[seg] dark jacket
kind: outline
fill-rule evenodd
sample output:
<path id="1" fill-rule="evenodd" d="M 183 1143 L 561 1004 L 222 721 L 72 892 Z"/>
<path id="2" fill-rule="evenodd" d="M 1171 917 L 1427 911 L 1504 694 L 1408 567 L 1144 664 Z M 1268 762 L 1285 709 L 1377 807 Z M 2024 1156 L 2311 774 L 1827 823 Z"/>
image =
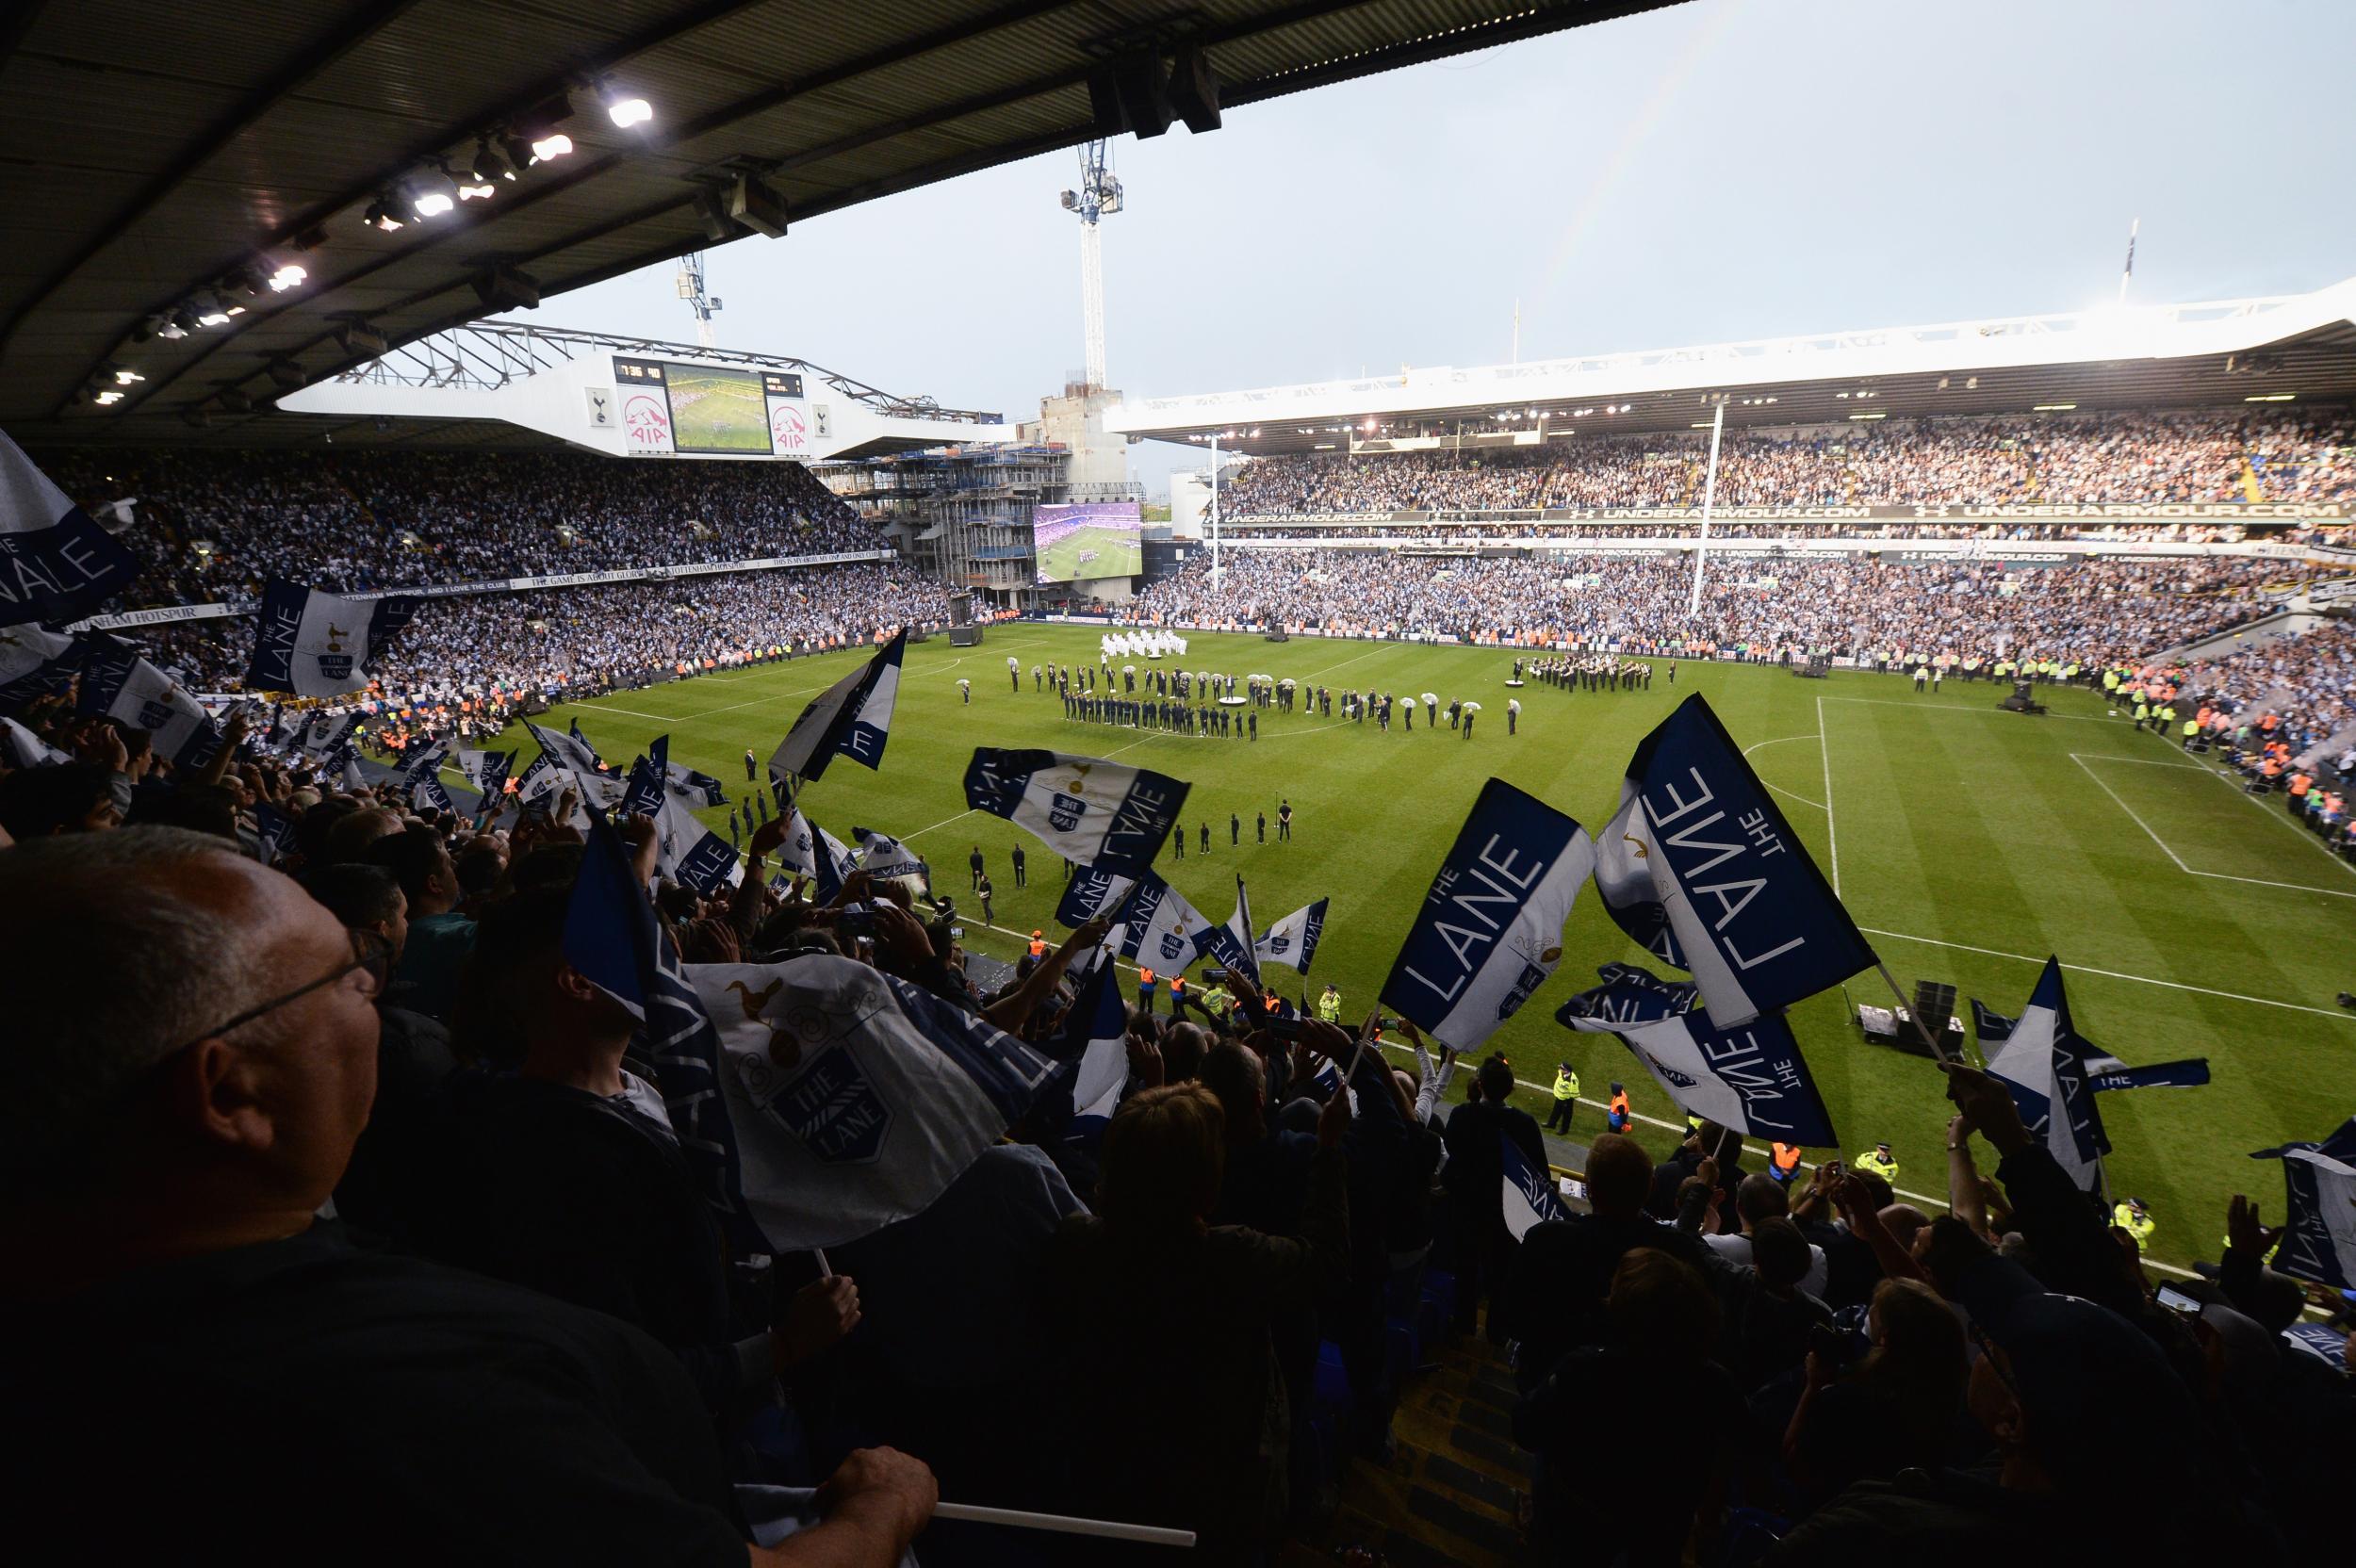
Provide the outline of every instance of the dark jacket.
<path id="1" fill-rule="evenodd" d="M 1285 1515 L 1289 1413 L 1268 1338 L 1271 1315 L 1302 1304 L 1346 1271 L 1349 1226 L 1347 1155 L 1321 1150 L 1311 1165 L 1300 1237 L 1287 1239 L 1233 1226 L 1141 1242 L 1118 1235 L 1092 1215 L 1067 1219 L 1051 1251 L 1041 1296 L 1050 1339 L 1059 1349 L 1051 1365 L 1069 1432 L 1075 1511 L 1084 1515 L 1197 1529 L 1204 1562 L 1234 1561 L 1272 1533 Z"/>

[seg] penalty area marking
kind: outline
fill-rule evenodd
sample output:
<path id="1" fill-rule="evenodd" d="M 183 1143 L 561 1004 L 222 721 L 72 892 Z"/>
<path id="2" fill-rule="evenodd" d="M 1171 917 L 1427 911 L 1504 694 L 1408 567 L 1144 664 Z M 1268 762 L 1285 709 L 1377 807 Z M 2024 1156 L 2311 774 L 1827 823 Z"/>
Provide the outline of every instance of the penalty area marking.
<path id="1" fill-rule="evenodd" d="M 2112 801 L 2135 823 L 2180 871 L 2190 875 L 2345 898 L 2356 898 L 2356 890 L 2334 889 L 2203 871 L 2189 866 L 2173 849 L 2089 764 L 2091 760 L 2119 760 L 2090 758 L 2083 754 L 2071 753 L 2070 757 Z M 2186 765 L 2156 762 L 2151 765 L 2182 768 Z M 2210 770 L 2194 767 L 2192 771 L 2206 772 Z"/>
<path id="2" fill-rule="evenodd" d="M 1757 750 L 1768 745 L 1802 741 L 1815 741 L 1822 744 L 1823 735 L 1818 733 L 1776 738 L 1753 743 L 1743 749 L 1742 755 L 1746 760 Z M 1826 804 L 1775 785 L 1761 778 L 1767 788 L 1794 800 L 1820 809 L 1828 810 Z"/>
<path id="3" fill-rule="evenodd" d="M 2321 1016 L 2343 1021 L 2356 1020 L 2356 1014 L 2344 1009 L 2331 1009 L 2185 984 L 2064 961 L 2064 970 Z M 2045 958 L 1874 928 L 1858 927 L 1869 935 L 2009 959 L 2042 966 Z"/>

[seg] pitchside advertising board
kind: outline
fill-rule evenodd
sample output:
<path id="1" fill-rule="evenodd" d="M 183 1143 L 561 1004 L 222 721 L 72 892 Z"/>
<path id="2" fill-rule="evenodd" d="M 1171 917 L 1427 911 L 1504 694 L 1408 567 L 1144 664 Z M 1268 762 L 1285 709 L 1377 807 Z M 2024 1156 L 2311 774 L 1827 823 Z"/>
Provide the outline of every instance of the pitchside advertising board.
<path id="1" fill-rule="evenodd" d="M 689 363 L 615 355 L 613 359 L 614 396 L 627 455 L 802 459 L 815 455 L 816 443 L 830 436 L 828 411 L 806 400 L 804 379 L 799 373 L 694 365 Z"/>

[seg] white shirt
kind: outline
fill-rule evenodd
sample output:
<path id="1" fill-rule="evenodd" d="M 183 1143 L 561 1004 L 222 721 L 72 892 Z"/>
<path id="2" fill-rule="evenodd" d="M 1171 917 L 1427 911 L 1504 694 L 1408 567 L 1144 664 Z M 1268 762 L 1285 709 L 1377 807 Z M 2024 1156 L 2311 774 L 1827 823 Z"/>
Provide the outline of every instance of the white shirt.
<path id="1" fill-rule="evenodd" d="M 1752 1244 L 1748 1234 L 1705 1234 L 1702 1239 L 1723 1259 L 1730 1264 L 1746 1266 L 1753 1264 Z M 1828 1267 L 1824 1251 L 1821 1246 L 1810 1243 L 1810 1268 L 1799 1286 L 1806 1293 L 1822 1298 L 1828 1286 Z"/>

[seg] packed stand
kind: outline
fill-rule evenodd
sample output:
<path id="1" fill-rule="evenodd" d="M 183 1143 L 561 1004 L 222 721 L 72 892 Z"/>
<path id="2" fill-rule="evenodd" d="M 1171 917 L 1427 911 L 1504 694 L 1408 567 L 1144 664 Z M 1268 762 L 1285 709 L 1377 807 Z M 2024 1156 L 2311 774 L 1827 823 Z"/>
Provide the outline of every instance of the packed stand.
<path id="1" fill-rule="evenodd" d="M 548 695 L 630 687 L 755 650 L 810 651 L 865 643 L 899 627 L 937 629 L 948 624 L 949 605 L 941 585 L 895 562 L 691 577 L 657 581 L 424 599 L 414 618 L 370 668 L 383 692 L 434 695 L 519 690 Z M 253 645 L 253 621 L 232 618 L 142 627 L 138 633 L 152 661 L 195 690 L 237 692 Z"/>
<path id="2" fill-rule="evenodd" d="M 2163 1306 L 2129 1236 L 2079 1191 L 1993 1079 L 1951 1067 L 1946 1211 L 1933 1217 L 1869 1167 L 1752 1169 L 1742 1141 L 1704 1121 L 1680 1141 L 1600 1133 L 1585 1154 L 1586 1211 L 1510 1231 L 1499 1193 L 1506 1148 L 1544 1169 L 1548 1151 L 1503 1057 L 1461 1066 L 1405 1028 L 1386 1061 L 1323 1018 L 1268 1027 L 1223 987 L 1194 1001 L 1200 1022 L 1130 1009 L 1117 1109 L 1093 1130 L 1051 1088 L 918 1214 L 819 1253 L 749 1251 L 696 1183 L 684 1097 L 657 1088 L 651 1026 L 578 968 L 566 930 L 604 843 L 584 841 L 567 798 L 499 827 L 404 807 L 230 744 L 201 773 L 174 769 L 120 724 L 73 714 L 70 690 L 16 715 L 71 759 L 0 776 L 0 992 L 11 1000 L 6 1312 L 19 1348 L 0 1372 L 21 1498 L 84 1496 L 140 1445 L 139 1505 L 194 1556 L 291 1561 L 339 1539 L 361 1558 L 893 1566 L 913 1539 L 928 1564 L 1169 1561 L 1165 1548 L 929 1523 L 938 1497 L 1198 1532 L 1194 1562 L 1266 1564 L 1287 1532 L 1314 1538 L 1331 1482 L 1361 1458 L 1381 1471 L 1426 1337 L 1511 1363 L 1502 1429 L 1530 1460 L 1526 1561 L 1850 1563 L 2070 1564 L 2220 1544 L 2251 1560 L 2327 1560 L 2342 1552 L 2356 1394 L 2344 1366 L 2284 1341 L 2307 1298 L 2264 1262 L 2278 1235 L 2236 1198 L 2217 1277 L 2178 1285 L 2192 1315 Z M 619 898 L 687 965 L 852 957 L 894 978 L 927 1030 L 1063 1038 L 1074 959 L 1102 939 L 1097 922 L 985 983 L 940 891 L 851 877 L 830 900 L 768 872 L 790 831 L 782 812 L 754 833 L 737 890 L 712 899 L 661 880 L 655 824 L 628 819 Z M 15 1522 L 28 1561 L 89 1555 L 90 1515 L 28 1505 Z M 769 1058 L 789 1066 L 796 1037 L 776 1027 Z"/>
<path id="3" fill-rule="evenodd" d="M 1140 621 L 1171 626 L 1276 621 L 1370 636 L 1451 635 L 1469 640 L 1618 645 L 1632 651 L 1778 657 L 1814 653 L 1878 662 L 1905 655 L 1991 664 L 2008 652 L 2053 658 L 2086 669 L 2135 659 L 2266 612 L 2285 572 L 2279 563 L 2244 560 L 2092 561 L 2015 572 L 1989 562 L 1887 563 L 1848 557 L 1720 561 L 1707 570 L 1700 616 L 1684 614 L 1694 566 L 1690 556 L 1553 554 L 1517 561 L 1366 551 L 1229 548 L 1222 551 L 1225 583 L 1213 586 L 1207 552 L 1196 552 L 1174 577 L 1148 585 L 1137 601 Z"/>
<path id="4" fill-rule="evenodd" d="M 1718 506 L 2337 501 L 2356 500 L 2356 431 L 2343 415 L 2236 415 L 2203 413 L 2086 418 L 1996 418 L 1880 422 L 1829 433 L 1777 435 L 1732 432 L 1722 440 L 1715 500 Z M 1687 508 L 1700 505 L 1709 448 L 1707 432 L 1625 436 L 1579 434 L 1536 447 L 1387 454 L 1277 456 L 1247 463 L 1222 489 L 1222 516 L 1239 521 L 1293 514 L 1562 508 Z"/>
<path id="5" fill-rule="evenodd" d="M 410 452 L 179 451 L 73 449 L 38 455 L 42 470 L 94 516 L 120 498 L 138 501 L 120 538 L 142 558 L 143 574 L 132 591 L 139 603 L 251 601 L 273 574 L 333 591 L 358 592 L 573 572 L 748 560 L 882 547 L 884 537 L 796 462 L 629 462 L 572 451 Z"/>

